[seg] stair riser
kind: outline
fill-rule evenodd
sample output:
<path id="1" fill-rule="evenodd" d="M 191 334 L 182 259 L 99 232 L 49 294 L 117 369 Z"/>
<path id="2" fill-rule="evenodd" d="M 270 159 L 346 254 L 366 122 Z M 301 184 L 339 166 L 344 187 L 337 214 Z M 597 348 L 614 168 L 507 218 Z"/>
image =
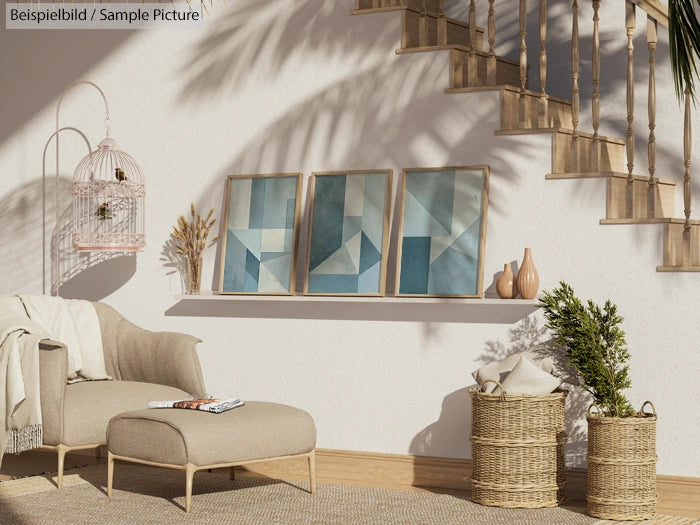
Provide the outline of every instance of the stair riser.
<path id="1" fill-rule="evenodd" d="M 691 230 L 684 239 L 684 224 L 673 223 L 665 225 L 664 254 L 664 266 L 700 266 L 700 225 L 691 225 Z"/>
<path id="2" fill-rule="evenodd" d="M 650 190 L 648 181 L 642 180 L 634 180 L 631 195 L 628 189 L 628 183 L 626 179 L 611 176 L 608 180 L 607 193 L 607 219 L 631 218 L 640 219 L 670 217 L 674 217 L 674 193 L 675 185 L 671 184 L 657 183 L 655 191 Z M 627 214 L 627 200 L 631 200 L 633 213 L 630 218 Z"/>
<path id="3" fill-rule="evenodd" d="M 593 138 L 586 136 L 579 136 L 578 140 L 579 156 L 579 163 L 578 167 L 573 166 L 571 157 L 572 141 L 572 135 L 565 133 L 555 133 L 552 138 L 552 173 L 590 172 L 613 171 L 626 171 L 625 160 L 625 144 L 603 140 L 599 141 L 600 153 L 598 167 L 594 166 L 591 153 L 593 146 Z"/>
<path id="4" fill-rule="evenodd" d="M 420 13 L 410 10 L 403 11 L 403 23 L 402 46 L 404 48 L 420 47 Z M 447 44 L 456 44 L 465 46 L 469 46 L 469 33 L 468 26 L 456 23 L 448 19 L 447 22 Z M 438 21 L 436 16 L 426 16 L 428 35 L 428 46 L 440 45 L 438 42 Z M 477 28 L 475 45 L 477 50 L 481 50 L 483 45 L 483 28 Z"/>
<path id="5" fill-rule="evenodd" d="M 539 97 L 526 94 L 525 99 L 525 118 L 524 122 L 520 122 L 519 116 L 520 100 L 520 94 L 509 90 L 503 90 L 502 95 L 501 130 L 531 129 L 541 127 L 552 127 L 571 128 L 571 105 L 557 100 L 548 100 L 547 105 L 547 118 L 543 125 L 539 121 L 540 104 Z M 519 78 L 516 83 L 519 84 Z"/>
<path id="6" fill-rule="evenodd" d="M 480 54 L 475 55 L 476 69 L 476 81 L 473 86 L 469 84 L 469 52 L 458 49 L 453 49 L 451 56 L 450 88 L 476 87 L 487 86 L 487 68 L 488 58 Z M 497 56 L 496 79 L 496 85 L 519 85 L 519 70 L 518 66 Z"/>

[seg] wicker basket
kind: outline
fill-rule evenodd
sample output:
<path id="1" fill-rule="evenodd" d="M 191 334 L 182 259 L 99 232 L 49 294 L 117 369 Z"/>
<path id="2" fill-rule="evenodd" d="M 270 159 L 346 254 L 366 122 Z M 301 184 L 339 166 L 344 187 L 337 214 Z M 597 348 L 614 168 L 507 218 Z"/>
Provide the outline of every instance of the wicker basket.
<path id="1" fill-rule="evenodd" d="M 656 412 L 652 402 L 646 401 L 636 416 L 624 418 L 604 417 L 600 411 L 592 412 L 593 404 L 588 411 L 588 471 L 587 510 L 589 515 L 603 519 L 618 520 L 640 520 L 653 518 L 656 513 L 657 494 L 656 489 Z M 652 413 L 644 413 L 644 408 L 649 403 Z"/>
<path id="2" fill-rule="evenodd" d="M 483 382 L 480 388 L 471 388 L 472 410 L 472 473 L 471 484 L 473 501 L 483 505 L 511 508 L 530 508 L 551 507 L 564 502 L 566 482 L 565 475 L 565 446 L 566 440 L 564 410 L 566 391 L 558 391 L 543 395 L 489 394 L 482 392 Z"/>

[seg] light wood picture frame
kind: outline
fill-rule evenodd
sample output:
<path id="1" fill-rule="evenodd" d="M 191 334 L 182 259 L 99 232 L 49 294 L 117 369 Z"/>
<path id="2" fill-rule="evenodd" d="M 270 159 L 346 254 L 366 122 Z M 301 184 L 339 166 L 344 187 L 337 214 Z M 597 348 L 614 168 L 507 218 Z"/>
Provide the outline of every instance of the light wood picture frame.
<path id="1" fill-rule="evenodd" d="M 393 171 L 388 169 L 378 170 L 361 170 L 337 172 L 314 172 L 311 177 L 309 199 L 309 228 L 308 232 L 306 268 L 303 294 L 308 295 L 383 296 L 385 291 Z"/>
<path id="2" fill-rule="evenodd" d="M 398 236 L 396 279 L 396 295 L 416 297 L 452 297 L 483 298 L 483 280 L 484 254 L 488 205 L 489 166 L 460 166 L 449 167 L 404 169 L 398 191 L 400 202 Z"/>
<path id="3" fill-rule="evenodd" d="M 222 236 L 219 285 L 218 294 L 294 295 L 295 290 L 296 268 L 302 189 L 302 173 L 281 173 L 277 174 L 232 175 L 227 177 L 226 190 L 225 232 Z"/>

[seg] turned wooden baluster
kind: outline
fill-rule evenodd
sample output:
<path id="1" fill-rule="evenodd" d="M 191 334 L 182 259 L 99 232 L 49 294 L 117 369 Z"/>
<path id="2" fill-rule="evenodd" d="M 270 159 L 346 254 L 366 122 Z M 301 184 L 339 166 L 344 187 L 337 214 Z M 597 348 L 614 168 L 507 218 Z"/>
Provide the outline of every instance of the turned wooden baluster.
<path id="1" fill-rule="evenodd" d="M 527 79 L 527 46 L 526 42 L 527 26 L 527 9 L 526 0 L 520 0 L 520 8 L 519 12 L 520 26 L 520 85 L 519 112 L 519 121 L 522 128 L 526 127 L 526 111 L 525 94 Z"/>
<path id="2" fill-rule="evenodd" d="M 427 0 L 421 0 L 421 12 L 419 20 L 419 47 L 425 47 L 429 45 L 428 40 L 428 33 L 427 10 Z"/>
<path id="3" fill-rule="evenodd" d="M 648 158 L 649 180 L 647 213 L 648 217 L 656 217 L 661 210 L 656 210 L 657 179 L 655 178 L 656 146 L 655 128 L 656 112 L 655 58 L 655 52 L 658 39 L 657 36 L 657 21 L 649 16 L 647 18 L 647 39 L 649 54 L 649 74 L 648 97 L 648 116 L 649 126 L 648 149 Z"/>
<path id="4" fill-rule="evenodd" d="M 691 123 L 691 109 L 690 102 L 691 100 L 689 87 L 687 85 L 684 92 L 685 100 L 684 129 L 684 164 L 685 168 L 684 181 L 684 211 L 685 217 L 684 232 L 690 232 L 691 196 L 691 179 L 690 175 L 691 157 L 692 132 Z"/>
<path id="5" fill-rule="evenodd" d="M 476 40 L 477 30 L 476 15 L 476 9 L 475 0 L 471 0 L 469 7 L 469 45 L 468 68 L 468 86 L 477 86 L 477 64 L 476 49 L 477 45 Z"/>
<path id="6" fill-rule="evenodd" d="M 579 163 L 579 134 L 578 130 L 579 118 L 579 103 L 580 105 L 578 80 L 579 76 L 579 38 L 578 15 L 578 4 L 577 0 L 573 0 L 572 8 L 573 12 L 572 31 L 572 45 L 571 52 L 572 74 L 572 125 L 571 162 L 571 172 L 577 172 L 580 170 Z"/>
<path id="7" fill-rule="evenodd" d="M 496 79 L 497 61 L 495 51 L 495 34 L 496 30 L 495 19 L 495 10 L 494 6 L 495 0 L 489 0 L 488 23 L 488 32 L 489 52 L 487 62 L 487 85 L 496 85 Z"/>
<path id="8" fill-rule="evenodd" d="M 599 16 L 598 14 L 601 2 L 600 0 L 592 0 L 594 13 L 593 20 L 594 24 L 593 31 L 592 73 L 593 90 L 592 101 L 592 121 L 594 133 L 591 148 L 591 162 L 590 171 L 595 172 L 599 171 L 600 157 L 600 140 L 598 132 L 600 121 L 600 94 L 599 90 L 600 76 L 600 49 L 599 26 Z"/>
<path id="9" fill-rule="evenodd" d="M 438 45 L 447 45 L 447 20 L 444 8 L 445 0 L 440 0 L 439 7 L 439 13 L 437 25 L 438 35 Z"/>
<path id="10" fill-rule="evenodd" d="M 625 3 L 626 20 L 627 48 L 628 55 L 627 66 L 627 89 L 626 93 L 627 123 L 626 151 L 628 172 L 626 192 L 626 216 L 630 218 L 634 217 L 634 150 L 635 144 L 633 124 L 634 120 L 634 46 L 633 41 L 636 24 L 636 16 L 635 5 L 629 0 Z"/>
<path id="11" fill-rule="evenodd" d="M 539 11 L 539 33 L 540 47 L 539 64 L 540 86 L 540 92 L 538 102 L 538 127 L 548 127 L 549 123 L 548 108 L 548 97 L 546 92 L 547 62 L 546 40 L 547 34 L 547 0 L 540 0 Z"/>

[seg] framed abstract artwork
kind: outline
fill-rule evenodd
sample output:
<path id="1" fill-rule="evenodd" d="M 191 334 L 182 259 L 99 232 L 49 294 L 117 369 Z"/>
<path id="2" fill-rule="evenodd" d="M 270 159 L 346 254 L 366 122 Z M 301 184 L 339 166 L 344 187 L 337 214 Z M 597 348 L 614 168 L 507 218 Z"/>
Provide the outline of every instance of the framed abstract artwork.
<path id="1" fill-rule="evenodd" d="M 484 252 L 488 199 L 489 168 L 485 166 L 405 169 L 398 191 L 401 200 L 396 279 L 396 294 L 403 296 L 442 297 L 482 297 Z"/>
<path id="2" fill-rule="evenodd" d="M 219 288 L 219 294 L 252 294 L 293 295 L 295 288 L 295 267 L 301 200 L 302 173 L 287 174 L 235 175 L 227 177 L 225 222 L 226 228 L 222 243 Z"/>
<path id="3" fill-rule="evenodd" d="M 310 202 L 309 231 L 307 249 L 307 268 L 304 285 L 304 294 L 378 296 L 384 295 L 389 227 L 392 175 L 392 170 L 359 171 L 313 173 L 310 185 Z"/>

